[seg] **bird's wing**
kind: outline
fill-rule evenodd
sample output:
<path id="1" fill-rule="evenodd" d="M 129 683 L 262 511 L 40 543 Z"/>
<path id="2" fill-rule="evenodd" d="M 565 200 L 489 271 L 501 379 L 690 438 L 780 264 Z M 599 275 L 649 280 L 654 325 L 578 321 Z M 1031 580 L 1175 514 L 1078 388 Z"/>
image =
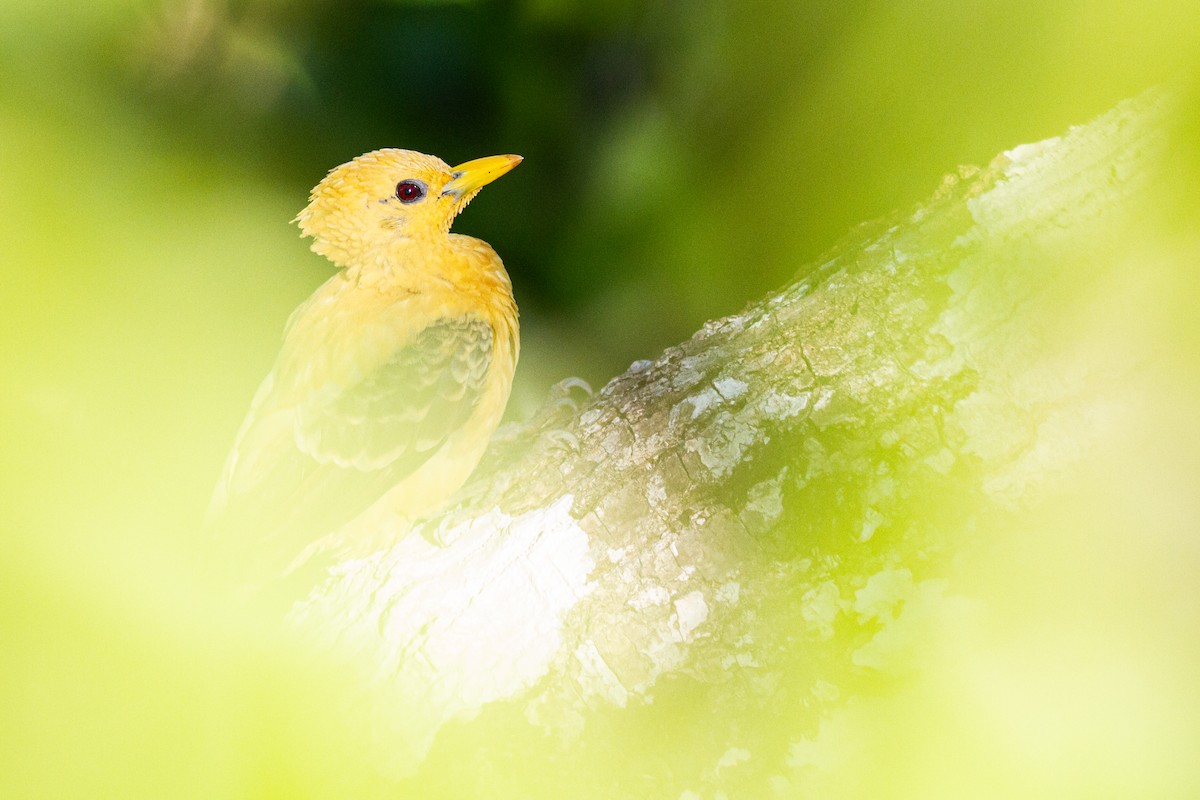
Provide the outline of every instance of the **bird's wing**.
<path id="1" fill-rule="evenodd" d="M 386 469 L 393 478 L 408 473 L 424 463 L 453 430 L 465 422 L 479 398 L 492 356 L 492 329 L 484 320 L 473 318 L 443 319 L 421 330 L 383 364 L 327 400 L 308 401 L 297 408 L 296 431 L 297 446 L 317 462 L 367 472 Z"/>
<path id="2" fill-rule="evenodd" d="M 269 377 L 259 393 L 234 448 L 210 510 L 210 520 L 241 535 L 287 540 L 289 546 L 302 545 L 348 522 L 429 459 L 470 416 L 483 392 L 493 350 L 492 326 L 478 317 L 443 318 L 412 334 L 376 367 L 339 385 L 328 383 L 299 395 L 293 403 L 279 398 L 295 393 L 281 389 L 281 376 Z"/>

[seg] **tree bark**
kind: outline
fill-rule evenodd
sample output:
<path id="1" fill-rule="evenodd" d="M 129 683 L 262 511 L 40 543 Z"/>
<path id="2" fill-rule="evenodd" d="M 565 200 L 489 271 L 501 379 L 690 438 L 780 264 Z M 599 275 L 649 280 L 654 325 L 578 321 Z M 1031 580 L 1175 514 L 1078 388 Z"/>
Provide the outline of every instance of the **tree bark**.
<path id="1" fill-rule="evenodd" d="M 972 602 L 954 584 L 956 557 L 984 541 L 986 532 L 1050 496 L 1123 412 L 1129 377 L 1144 356 L 1103 336 L 1105 293 L 1129 267 L 1130 244 L 1155 216 L 1151 188 L 1162 175 L 1168 95 L 1155 90 L 1061 136 L 1006 152 L 983 169 L 961 168 L 915 210 L 861 226 L 783 289 L 703 329 L 652 361 L 637 362 L 593 396 L 563 384 L 530 422 L 503 429 L 480 469 L 447 512 L 382 552 L 337 564 L 290 616 L 293 624 L 360 669 L 364 745 L 401 786 L 433 796 L 516 796 L 535 779 L 548 796 L 603 797 L 773 796 L 806 786 L 806 771 L 822 769 L 821 725 L 862 698 L 886 694 L 917 671 Z"/>

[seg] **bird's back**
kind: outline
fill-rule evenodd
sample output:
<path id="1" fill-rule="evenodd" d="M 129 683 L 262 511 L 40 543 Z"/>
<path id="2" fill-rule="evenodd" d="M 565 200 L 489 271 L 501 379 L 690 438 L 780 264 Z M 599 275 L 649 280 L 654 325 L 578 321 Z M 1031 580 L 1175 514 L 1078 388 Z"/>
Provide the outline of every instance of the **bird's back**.
<path id="1" fill-rule="evenodd" d="M 394 273 L 350 268 L 335 275 L 291 316 L 276 366 L 263 384 L 240 431 L 212 503 L 210 518 L 226 542 L 251 548 L 253 569 L 284 567 L 318 540 L 341 550 L 355 542 L 340 534 L 354 519 L 362 520 L 352 538 L 361 541 L 363 524 L 388 527 L 392 535 L 401 534 L 409 521 L 436 510 L 470 476 L 500 418 L 509 393 L 519 348 L 515 306 L 507 275 L 493 249 L 471 237 L 449 236 L 447 249 L 436 252 L 437 269 L 403 269 L 405 255 L 397 256 Z M 374 531 L 374 545 L 388 538 Z"/>

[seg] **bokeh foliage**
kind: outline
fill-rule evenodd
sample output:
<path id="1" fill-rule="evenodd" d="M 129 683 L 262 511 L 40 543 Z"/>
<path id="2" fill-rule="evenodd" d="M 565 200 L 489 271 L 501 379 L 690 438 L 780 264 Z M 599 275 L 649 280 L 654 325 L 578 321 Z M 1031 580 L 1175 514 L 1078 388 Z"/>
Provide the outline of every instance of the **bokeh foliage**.
<path id="1" fill-rule="evenodd" d="M 494 152 L 520 152 L 527 161 L 473 204 L 456 229 L 486 238 L 502 253 L 516 283 L 526 341 L 513 414 L 526 413 L 553 381 L 572 373 L 599 382 L 790 278 L 853 225 L 925 197 L 956 164 L 984 162 L 1006 147 L 1056 134 L 1158 81 L 1187 81 L 1200 70 L 1200 16 L 1190 0 L 966 3 L 613 2 L 261 2 L 105 0 L 63 8 L 33 0 L 8 0 L 0 10 L 0 233 L 3 242 L 0 553 L 0 707 L 4 714 L 0 794 L 70 796 L 79 792 L 212 797 L 239 790 L 287 797 L 345 785 L 332 718 L 339 686 L 293 642 L 262 642 L 255 619 L 229 623 L 190 561 L 207 494 L 257 380 L 268 370 L 286 314 L 329 273 L 286 224 L 325 170 L 369 148 L 400 145 L 435 153 L 454 163 Z M 1187 372 L 1199 332 L 1170 308 L 1160 338 Z M 1182 270 L 1180 299 L 1197 286 Z M 1195 229 L 1186 204 L 1176 225 Z"/>

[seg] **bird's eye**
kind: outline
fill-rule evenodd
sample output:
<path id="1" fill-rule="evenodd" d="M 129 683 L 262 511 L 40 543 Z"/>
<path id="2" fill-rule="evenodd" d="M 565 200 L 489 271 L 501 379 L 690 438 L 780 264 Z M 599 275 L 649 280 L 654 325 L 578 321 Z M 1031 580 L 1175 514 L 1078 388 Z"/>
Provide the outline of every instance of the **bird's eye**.
<path id="1" fill-rule="evenodd" d="M 396 197 L 402 202 L 407 204 L 416 202 L 422 199 L 425 195 L 426 191 L 424 185 L 417 181 L 411 180 L 404 180 L 397 184 L 396 191 Z"/>

